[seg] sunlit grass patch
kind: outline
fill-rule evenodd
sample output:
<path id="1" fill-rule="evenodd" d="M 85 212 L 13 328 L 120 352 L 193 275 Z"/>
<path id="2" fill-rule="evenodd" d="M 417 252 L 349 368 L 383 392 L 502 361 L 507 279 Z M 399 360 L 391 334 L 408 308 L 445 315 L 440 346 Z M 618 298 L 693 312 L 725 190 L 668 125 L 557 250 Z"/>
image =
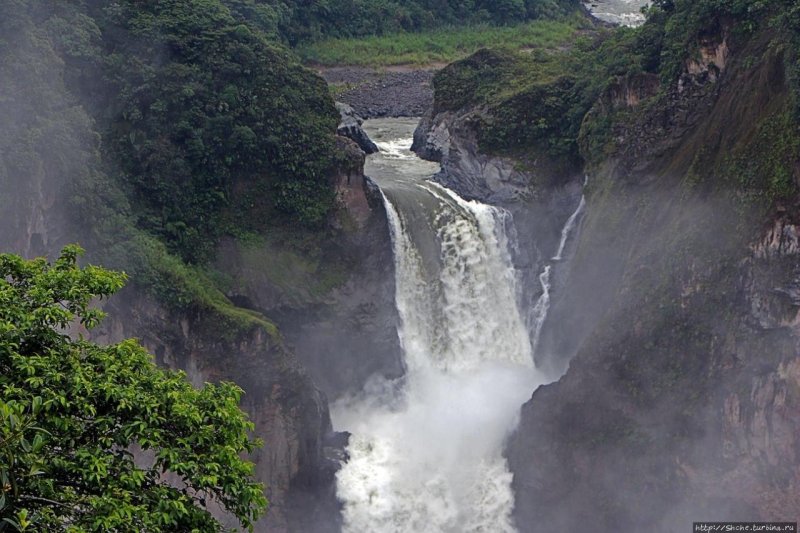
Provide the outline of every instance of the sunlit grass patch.
<path id="1" fill-rule="evenodd" d="M 301 46 L 296 52 L 308 63 L 324 66 L 342 65 L 379 66 L 407 65 L 420 66 L 441 63 L 448 63 L 467 56 L 482 48 L 506 47 L 519 49 L 530 48 L 552 49 L 566 45 L 585 19 L 575 18 L 557 21 L 541 20 L 514 26 L 481 25 L 465 27 L 448 27 L 417 33 L 397 33 L 388 35 L 355 39 L 332 39 Z"/>

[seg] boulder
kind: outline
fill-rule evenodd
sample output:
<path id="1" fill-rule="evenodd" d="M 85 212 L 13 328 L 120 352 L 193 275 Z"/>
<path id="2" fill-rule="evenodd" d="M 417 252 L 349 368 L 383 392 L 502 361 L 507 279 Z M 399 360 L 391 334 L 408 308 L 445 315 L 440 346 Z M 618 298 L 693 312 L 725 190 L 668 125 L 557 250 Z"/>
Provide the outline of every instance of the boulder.
<path id="1" fill-rule="evenodd" d="M 351 106 L 337 101 L 336 107 L 339 112 L 341 117 L 341 121 L 337 129 L 337 134 L 352 140 L 367 154 L 377 153 L 379 149 L 376 144 L 372 141 L 362 127 L 363 120 L 356 113 Z"/>

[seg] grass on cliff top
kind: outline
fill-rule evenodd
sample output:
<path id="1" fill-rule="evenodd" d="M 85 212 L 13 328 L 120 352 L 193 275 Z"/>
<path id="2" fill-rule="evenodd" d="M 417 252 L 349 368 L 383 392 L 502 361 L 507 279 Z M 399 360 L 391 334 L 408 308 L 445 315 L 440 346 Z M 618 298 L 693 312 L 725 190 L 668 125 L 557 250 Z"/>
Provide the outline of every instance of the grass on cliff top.
<path id="1" fill-rule="evenodd" d="M 396 33 L 377 37 L 337 39 L 331 39 L 301 46 L 295 50 L 306 63 L 324 66 L 346 65 L 375 67 L 405 65 L 418 66 L 447 63 L 463 58 L 482 48 L 506 47 L 515 49 L 536 48 L 553 49 L 566 45 L 577 30 L 585 24 L 585 19 L 579 16 L 557 21 L 541 20 L 514 26 L 503 26 L 481 25 L 466 27 L 448 27 L 417 33 Z"/>

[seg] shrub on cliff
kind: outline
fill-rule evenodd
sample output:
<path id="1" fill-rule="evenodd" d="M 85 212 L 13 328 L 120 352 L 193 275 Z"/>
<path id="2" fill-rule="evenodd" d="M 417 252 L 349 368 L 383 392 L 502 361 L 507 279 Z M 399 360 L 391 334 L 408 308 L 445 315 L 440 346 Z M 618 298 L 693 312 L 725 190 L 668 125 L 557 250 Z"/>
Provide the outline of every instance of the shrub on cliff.
<path id="1" fill-rule="evenodd" d="M 0 255 L 0 530 L 41 531 L 215 531 L 223 529 L 208 509 L 217 505 L 238 519 L 243 527 L 249 527 L 266 507 L 262 486 L 249 479 L 254 467 L 239 457 L 257 445 L 247 437 L 253 426 L 238 407 L 241 390 L 231 384 L 207 385 L 201 390 L 193 389 L 182 373 L 157 369 L 148 353 L 133 339 L 105 347 L 65 333 L 68 328 L 93 328 L 104 314 L 89 305 L 93 298 L 110 296 L 123 285 L 124 275 L 89 266 L 81 269 L 75 265 L 81 249 L 70 245 L 52 265 L 41 259 L 26 261 L 15 255 Z"/>

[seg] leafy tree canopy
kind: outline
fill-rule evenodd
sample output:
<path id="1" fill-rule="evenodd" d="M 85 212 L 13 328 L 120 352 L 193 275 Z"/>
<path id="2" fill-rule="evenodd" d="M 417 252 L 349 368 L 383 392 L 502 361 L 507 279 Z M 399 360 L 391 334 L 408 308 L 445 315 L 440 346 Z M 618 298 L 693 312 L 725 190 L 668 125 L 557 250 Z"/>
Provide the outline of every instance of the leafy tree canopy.
<path id="1" fill-rule="evenodd" d="M 257 446 L 247 435 L 254 428 L 238 406 L 242 391 L 232 384 L 206 385 L 202 390 L 193 388 L 182 373 L 159 369 L 135 339 L 104 347 L 66 333 L 71 329 L 95 327 L 104 315 L 89 304 L 95 297 L 108 297 L 123 286 L 125 275 L 90 266 L 81 269 L 76 265 L 81 249 L 70 245 L 52 265 L 41 259 L 27 261 L 15 255 L 0 254 L 0 531 L 218 531 L 223 528 L 208 510 L 213 505 L 226 510 L 248 528 L 267 506 L 262 487 L 250 479 L 254 467 L 239 456 Z"/>

